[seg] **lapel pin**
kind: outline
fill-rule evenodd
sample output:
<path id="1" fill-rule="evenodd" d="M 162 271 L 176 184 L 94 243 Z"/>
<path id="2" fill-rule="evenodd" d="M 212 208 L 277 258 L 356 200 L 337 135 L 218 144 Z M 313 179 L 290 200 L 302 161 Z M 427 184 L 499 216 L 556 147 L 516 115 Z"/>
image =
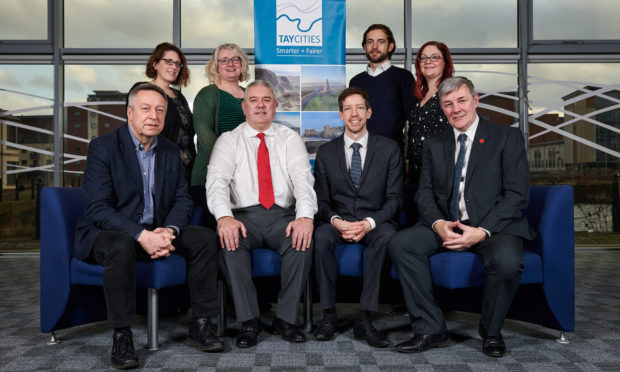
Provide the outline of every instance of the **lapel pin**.
<path id="1" fill-rule="evenodd" d="M 485 140 L 481 138 L 480 140 L 479 138 L 479 143 L 482 144 L 486 141 Z"/>

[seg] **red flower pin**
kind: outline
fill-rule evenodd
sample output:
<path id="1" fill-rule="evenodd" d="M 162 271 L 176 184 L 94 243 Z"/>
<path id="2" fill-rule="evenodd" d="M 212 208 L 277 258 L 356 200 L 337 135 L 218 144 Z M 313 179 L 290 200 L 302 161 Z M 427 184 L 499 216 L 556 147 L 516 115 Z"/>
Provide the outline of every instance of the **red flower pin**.
<path id="1" fill-rule="evenodd" d="M 479 139 L 479 143 L 483 144 L 485 141 L 484 139 Z"/>

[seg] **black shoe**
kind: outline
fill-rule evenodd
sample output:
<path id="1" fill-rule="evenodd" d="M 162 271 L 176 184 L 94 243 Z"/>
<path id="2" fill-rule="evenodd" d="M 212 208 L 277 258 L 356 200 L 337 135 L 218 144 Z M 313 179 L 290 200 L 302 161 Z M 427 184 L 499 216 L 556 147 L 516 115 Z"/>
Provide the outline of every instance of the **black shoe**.
<path id="1" fill-rule="evenodd" d="M 272 332 L 277 335 L 280 334 L 283 339 L 290 342 L 305 342 L 306 340 L 305 335 L 301 329 L 295 325 L 289 323 L 277 317 L 274 317 L 272 327 Z"/>
<path id="2" fill-rule="evenodd" d="M 139 364 L 137 355 L 134 348 L 133 341 L 133 335 L 130 329 L 128 328 L 118 331 L 114 330 L 113 337 L 113 345 L 111 355 L 112 366 L 117 369 L 129 369 L 138 367 Z"/>
<path id="3" fill-rule="evenodd" d="M 334 339 L 334 334 L 337 328 L 338 323 L 337 322 L 337 316 L 334 314 L 325 314 L 321 320 L 316 328 L 313 333 L 315 339 L 319 341 L 328 341 Z"/>
<path id="4" fill-rule="evenodd" d="M 198 318 L 193 321 L 189 329 L 188 344 L 206 352 L 220 352 L 224 350 L 225 346 L 224 344 L 216 335 L 215 327 L 208 318 Z"/>
<path id="5" fill-rule="evenodd" d="M 242 323 L 242 330 L 238 335 L 236 339 L 236 346 L 239 348 L 248 348 L 256 345 L 258 341 L 258 335 L 263 329 L 260 319 L 255 318 L 249 320 Z"/>
<path id="6" fill-rule="evenodd" d="M 357 317 L 354 323 L 353 332 L 355 338 L 361 340 L 366 340 L 369 346 L 380 348 L 388 346 L 390 343 L 387 339 L 385 335 L 377 330 L 372 324 L 369 319 L 361 319 Z"/>
<path id="7" fill-rule="evenodd" d="M 412 353 L 425 351 L 432 348 L 439 348 L 448 346 L 450 342 L 449 334 L 446 330 L 445 332 L 434 334 L 418 334 L 409 340 L 398 344 L 395 347 L 396 350 L 403 353 Z"/>
<path id="8" fill-rule="evenodd" d="M 479 333 L 482 339 L 482 350 L 485 355 L 492 357 L 504 357 L 506 350 L 506 346 L 503 339 L 501 333 L 497 336 L 488 336 L 485 328 L 481 322 L 479 325 Z"/>

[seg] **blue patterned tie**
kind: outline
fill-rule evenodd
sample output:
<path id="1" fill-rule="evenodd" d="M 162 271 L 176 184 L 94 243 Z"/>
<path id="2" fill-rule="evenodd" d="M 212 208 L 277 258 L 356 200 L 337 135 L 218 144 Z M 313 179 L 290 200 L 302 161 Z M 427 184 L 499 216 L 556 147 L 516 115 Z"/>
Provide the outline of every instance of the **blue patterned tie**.
<path id="1" fill-rule="evenodd" d="M 357 143 L 353 143 L 351 146 L 353 150 L 353 153 L 351 161 L 350 174 L 352 180 L 356 188 L 359 189 L 360 185 L 359 185 L 362 172 L 361 159 L 359 150 L 362 144 Z"/>
<path id="2" fill-rule="evenodd" d="M 460 147 L 457 160 L 455 165 L 454 174 L 453 186 L 450 207 L 451 220 L 455 221 L 459 219 L 459 188 L 461 180 L 465 157 L 465 144 L 467 137 L 465 134 L 461 134 L 458 136 L 458 140 Z"/>

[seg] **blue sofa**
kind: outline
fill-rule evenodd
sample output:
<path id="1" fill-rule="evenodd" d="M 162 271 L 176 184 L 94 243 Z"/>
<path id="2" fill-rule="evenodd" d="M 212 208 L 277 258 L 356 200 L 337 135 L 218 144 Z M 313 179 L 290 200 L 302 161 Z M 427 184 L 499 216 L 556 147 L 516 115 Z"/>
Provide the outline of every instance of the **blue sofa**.
<path id="1" fill-rule="evenodd" d="M 572 186 L 531 186 L 529 204 L 525 212 L 527 218 L 538 234 L 536 239 L 526 242 L 524 253 L 524 270 L 521 280 L 521 285 L 509 312 L 509 318 L 527 321 L 562 331 L 562 338 L 565 331 L 574 331 L 575 316 L 574 261 L 574 227 Z M 441 305 L 446 309 L 476 312 L 480 312 L 481 300 L 481 288 L 483 284 L 483 266 L 478 256 L 470 252 L 443 252 L 431 257 L 431 267 L 433 279 Z M 336 256 L 339 262 L 340 276 L 361 277 L 365 269 L 366 249 L 362 244 L 348 244 L 336 247 Z M 387 282 L 382 284 L 382 292 L 394 284 Z M 397 274 L 392 266 L 391 277 L 397 279 Z"/>
<path id="2" fill-rule="evenodd" d="M 76 223 L 85 209 L 85 199 L 81 188 L 63 188 L 45 187 L 41 193 L 41 247 L 40 262 L 41 292 L 40 311 L 41 331 L 45 333 L 52 332 L 52 342 L 56 342 L 54 331 L 106 319 L 105 302 L 102 287 L 103 266 L 88 263 L 72 257 Z M 185 260 L 180 256 L 173 254 L 169 257 L 151 262 L 136 262 L 136 283 L 138 289 L 145 289 L 148 294 L 138 299 L 138 309 L 147 307 L 147 347 L 152 350 L 158 349 L 157 333 L 158 305 L 158 291 L 169 288 L 164 302 L 171 310 L 177 308 L 186 309 L 190 306 L 185 285 L 186 277 Z M 201 220 L 201 211 L 196 209 L 192 218 L 192 223 Z"/>

